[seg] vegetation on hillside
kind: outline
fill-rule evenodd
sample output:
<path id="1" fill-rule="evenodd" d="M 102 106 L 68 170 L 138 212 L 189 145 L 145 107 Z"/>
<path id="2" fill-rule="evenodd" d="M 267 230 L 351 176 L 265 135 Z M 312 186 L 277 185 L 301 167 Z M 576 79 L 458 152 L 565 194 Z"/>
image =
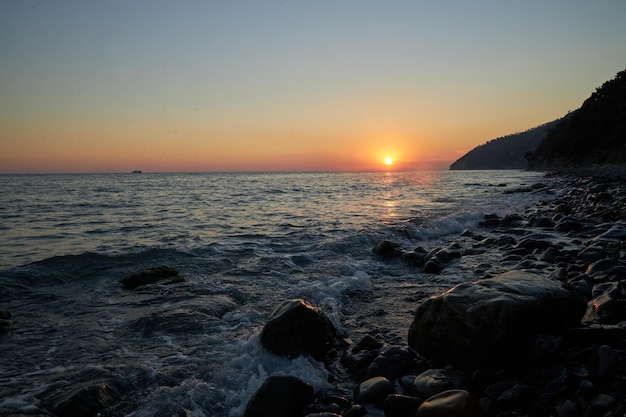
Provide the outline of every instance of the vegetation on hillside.
<path id="1" fill-rule="evenodd" d="M 527 168 L 527 161 L 523 158 L 529 151 L 533 151 L 552 128 L 553 128 L 563 119 L 559 119 L 527 130 L 523 132 L 508 135 L 491 140 L 473 149 L 453 163 L 450 167 L 451 170 L 473 170 L 496 169 L 523 169 Z"/>
<path id="2" fill-rule="evenodd" d="M 530 168 L 540 169 L 545 168 L 558 168 L 570 166 L 580 166 L 596 164 L 626 163 L 626 70 L 618 73 L 615 78 L 606 82 L 593 93 L 583 104 L 580 108 L 550 131 L 534 152 L 529 152 L 526 156 Z"/>

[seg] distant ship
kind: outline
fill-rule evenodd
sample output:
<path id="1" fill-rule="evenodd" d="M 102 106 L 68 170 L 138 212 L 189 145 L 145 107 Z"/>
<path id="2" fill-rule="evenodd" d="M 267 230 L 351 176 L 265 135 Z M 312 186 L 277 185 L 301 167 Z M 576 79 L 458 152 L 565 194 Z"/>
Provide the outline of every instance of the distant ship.
<path id="1" fill-rule="evenodd" d="M 140 170 L 133 170 L 132 173 L 135 174 L 140 174 L 143 172 Z"/>

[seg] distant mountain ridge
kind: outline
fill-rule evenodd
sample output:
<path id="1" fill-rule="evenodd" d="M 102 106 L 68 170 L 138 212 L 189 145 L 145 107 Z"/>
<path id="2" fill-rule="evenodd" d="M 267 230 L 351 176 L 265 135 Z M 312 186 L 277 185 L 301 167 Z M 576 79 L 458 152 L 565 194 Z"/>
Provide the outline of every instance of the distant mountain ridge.
<path id="1" fill-rule="evenodd" d="M 626 163 L 626 70 L 617 73 L 615 78 L 606 82 L 584 101 L 581 107 L 562 118 L 528 130 L 524 132 L 509 135 L 492 140 L 473 149 L 451 165 L 450 170 L 489 169 L 547 169 L 604 164 Z"/>
<path id="2" fill-rule="evenodd" d="M 508 135 L 491 140 L 477 147 L 470 151 L 449 166 L 451 170 L 479 170 L 502 169 L 526 169 L 528 166 L 528 162 L 525 158 L 526 154 L 535 150 L 551 130 L 567 116 L 541 125 L 522 132 Z"/>

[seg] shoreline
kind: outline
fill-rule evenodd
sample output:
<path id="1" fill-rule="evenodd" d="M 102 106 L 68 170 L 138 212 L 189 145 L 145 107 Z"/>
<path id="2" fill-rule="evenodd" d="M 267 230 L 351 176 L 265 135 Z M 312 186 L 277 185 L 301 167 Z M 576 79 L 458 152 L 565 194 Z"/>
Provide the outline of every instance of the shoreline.
<path id="1" fill-rule="evenodd" d="M 443 410 L 441 402 L 461 408 L 460 416 L 499 416 L 522 415 L 572 417 L 611 415 L 622 415 L 626 410 L 626 289 L 621 286 L 626 276 L 626 164 L 616 166 L 598 166 L 549 170 L 544 177 L 546 183 L 516 192 L 531 192 L 546 186 L 556 194 L 555 200 L 549 202 L 541 201 L 522 213 L 514 213 L 503 218 L 488 216 L 477 230 L 468 231 L 452 239 L 451 246 L 461 247 L 459 256 L 480 256 L 480 250 L 500 251 L 507 270 L 541 272 L 546 278 L 564 283 L 582 297 L 587 305 L 584 322 L 551 334 L 536 334 L 524 341 L 529 343 L 502 364 L 462 369 L 445 360 L 428 358 L 404 345 L 389 344 L 374 332 L 352 342 L 349 335 L 335 347 L 335 357 L 324 362 L 332 375 L 340 375 L 353 382 L 353 393 L 342 390 L 317 394 L 313 402 L 304 405 L 303 417 L 357 416 L 406 417 L 417 415 L 436 415 Z M 494 265 L 484 271 L 484 278 L 491 278 L 500 265 Z M 255 416 L 254 407 L 249 407 L 243 417 Z M 441 405 L 429 412 L 432 401 Z M 432 400 L 430 394 L 445 397 Z M 256 392 L 249 404 L 260 394 Z"/>

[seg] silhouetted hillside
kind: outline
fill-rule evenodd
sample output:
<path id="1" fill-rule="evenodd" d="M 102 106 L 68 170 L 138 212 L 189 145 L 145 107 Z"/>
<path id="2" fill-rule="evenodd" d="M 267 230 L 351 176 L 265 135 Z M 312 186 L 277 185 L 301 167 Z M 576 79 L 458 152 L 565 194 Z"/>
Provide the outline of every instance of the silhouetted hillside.
<path id="1" fill-rule="evenodd" d="M 491 140 L 486 143 L 475 148 L 453 163 L 450 167 L 451 170 L 464 170 L 505 169 L 526 169 L 528 164 L 524 157 L 529 152 L 535 150 L 547 133 L 557 125 L 562 119 L 558 119 L 523 132 L 512 134 Z"/>
<path id="2" fill-rule="evenodd" d="M 618 73 L 614 79 L 606 82 L 593 93 L 572 115 L 550 131 L 534 152 L 530 152 L 527 156 L 530 168 L 540 169 L 599 164 L 626 163 L 626 70 Z"/>

